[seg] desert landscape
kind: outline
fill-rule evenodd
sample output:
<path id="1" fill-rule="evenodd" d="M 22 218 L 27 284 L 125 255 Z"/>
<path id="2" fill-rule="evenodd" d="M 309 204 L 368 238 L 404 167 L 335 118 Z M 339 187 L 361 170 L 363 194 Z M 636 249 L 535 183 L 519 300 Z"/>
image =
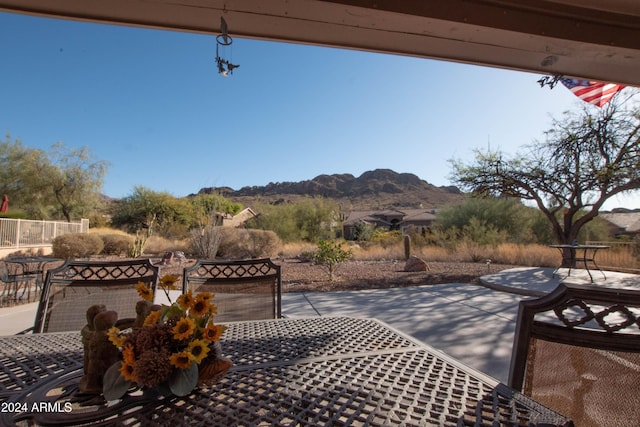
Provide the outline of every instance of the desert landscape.
<path id="1" fill-rule="evenodd" d="M 350 291 L 364 289 L 390 288 L 449 283 L 477 283 L 479 278 L 484 275 L 516 267 L 511 265 L 464 262 L 427 262 L 429 269 L 425 271 L 413 272 L 405 271 L 405 260 L 384 260 L 374 261 L 352 260 L 342 263 L 335 269 L 333 281 L 329 280 L 329 274 L 325 267 L 294 258 L 279 259 L 275 258 L 274 262 L 281 266 L 282 292 L 311 292 Z M 161 266 L 161 274 L 182 274 L 182 269 L 192 264 L 195 260 L 187 260 L 186 263 Z"/>

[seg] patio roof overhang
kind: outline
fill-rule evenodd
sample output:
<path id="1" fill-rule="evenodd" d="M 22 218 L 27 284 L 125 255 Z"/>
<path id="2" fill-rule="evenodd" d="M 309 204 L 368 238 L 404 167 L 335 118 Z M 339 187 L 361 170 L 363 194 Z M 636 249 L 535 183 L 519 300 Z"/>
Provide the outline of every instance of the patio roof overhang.
<path id="1" fill-rule="evenodd" d="M 230 36 L 236 37 L 327 46 L 437 59 L 548 74 L 559 74 L 574 77 L 640 86 L 640 5 L 634 0 L 299 0 L 0 0 L 0 11 L 86 21 L 219 35 L 221 16 L 228 22 Z"/>

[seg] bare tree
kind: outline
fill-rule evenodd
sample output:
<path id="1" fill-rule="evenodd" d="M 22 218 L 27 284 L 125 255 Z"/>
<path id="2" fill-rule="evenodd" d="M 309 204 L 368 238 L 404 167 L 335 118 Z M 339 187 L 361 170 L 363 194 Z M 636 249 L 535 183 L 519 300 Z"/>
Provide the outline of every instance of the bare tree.
<path id="1" fill-rule="evenodd" d="M 615 195 L 640 189 L 640 110 L 631 97 L 623 98 L 619 97 L 600 109 L 585 104 L 578 112 L 566 112 L 561 120 L 554 120 L 552 128 L 546 132 L 546 142 L 536 142 L 526 147 L 526 153 L 508 158 L 501 151 L 475 150 L 475 159 L 470 165 L 451 159 L 453 171 L 451 177 L 462 189 L 484 195 L 507 195 L 533 202 L 551 223 L 557 241 L 562 244 L 569 244 L 575 241 L 581 228 L 597 216 L 605 201 Z"/>

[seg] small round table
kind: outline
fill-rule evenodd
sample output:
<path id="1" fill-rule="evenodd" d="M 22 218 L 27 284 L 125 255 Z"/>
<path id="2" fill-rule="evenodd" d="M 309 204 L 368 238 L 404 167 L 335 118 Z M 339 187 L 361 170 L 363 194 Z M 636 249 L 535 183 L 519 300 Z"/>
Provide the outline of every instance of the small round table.
<path id="1" fill-rule="evenodd" d="M 550 245 L 550 247 L 559 249 L 562 256 L 562 262 L 560 266 L 553 271 L 553 277 L 561 267 L 568 266 L 569 271 L 567 276 L 571 276 L 571 269 L 579 262 L 583 263 L 592 283 L 593 283 L 593 278 L 588 264 L 590 261 L 603 276 L 606 281 L 606 276 L 597 264 L 595 260 L 595 257 L 598 250 L 611 248 L 610 246 L 600 245 L 578 245 L 563 244 L 559 245 Z M 582 256 L 577 255 L 581 249 L 582 253 Z"/>

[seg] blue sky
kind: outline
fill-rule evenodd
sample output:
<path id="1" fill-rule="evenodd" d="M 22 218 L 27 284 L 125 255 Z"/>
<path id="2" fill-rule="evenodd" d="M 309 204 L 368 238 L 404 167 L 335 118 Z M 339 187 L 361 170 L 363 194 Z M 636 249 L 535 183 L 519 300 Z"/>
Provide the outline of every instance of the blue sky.
<path id="1" fill-rule="evenodd" d="M 425 59 L 236 38 L 225 54 L 240 67 L 225 79 L 215 70 L 215 36 L 93 24 L 0 13 L 0 134 L 21 140 L 25 146 L 47 150 L 59 140 L 69 147 L 89 146 L 95 158 L 110 163 L 102 192 L 112 197 L 125 197 L 138 185 L 182 197 L 205 187 L 239 187 L 311 179 L 320 174 L 349 173 L 358 176 L 369 169 L 386 168 L 414 174 L 436 186 L 451 185 L 449 158 L 472 159 L 472 149 L 490 146 L 514 155 L 526 144 L 543 139 L 552 119 L 581 102 L 565 88 L 540 88 L 536 82 L 542 75 Z M 607 207 L 640 207 L 640 198 L 628 196 L 607 203 Z"/>

